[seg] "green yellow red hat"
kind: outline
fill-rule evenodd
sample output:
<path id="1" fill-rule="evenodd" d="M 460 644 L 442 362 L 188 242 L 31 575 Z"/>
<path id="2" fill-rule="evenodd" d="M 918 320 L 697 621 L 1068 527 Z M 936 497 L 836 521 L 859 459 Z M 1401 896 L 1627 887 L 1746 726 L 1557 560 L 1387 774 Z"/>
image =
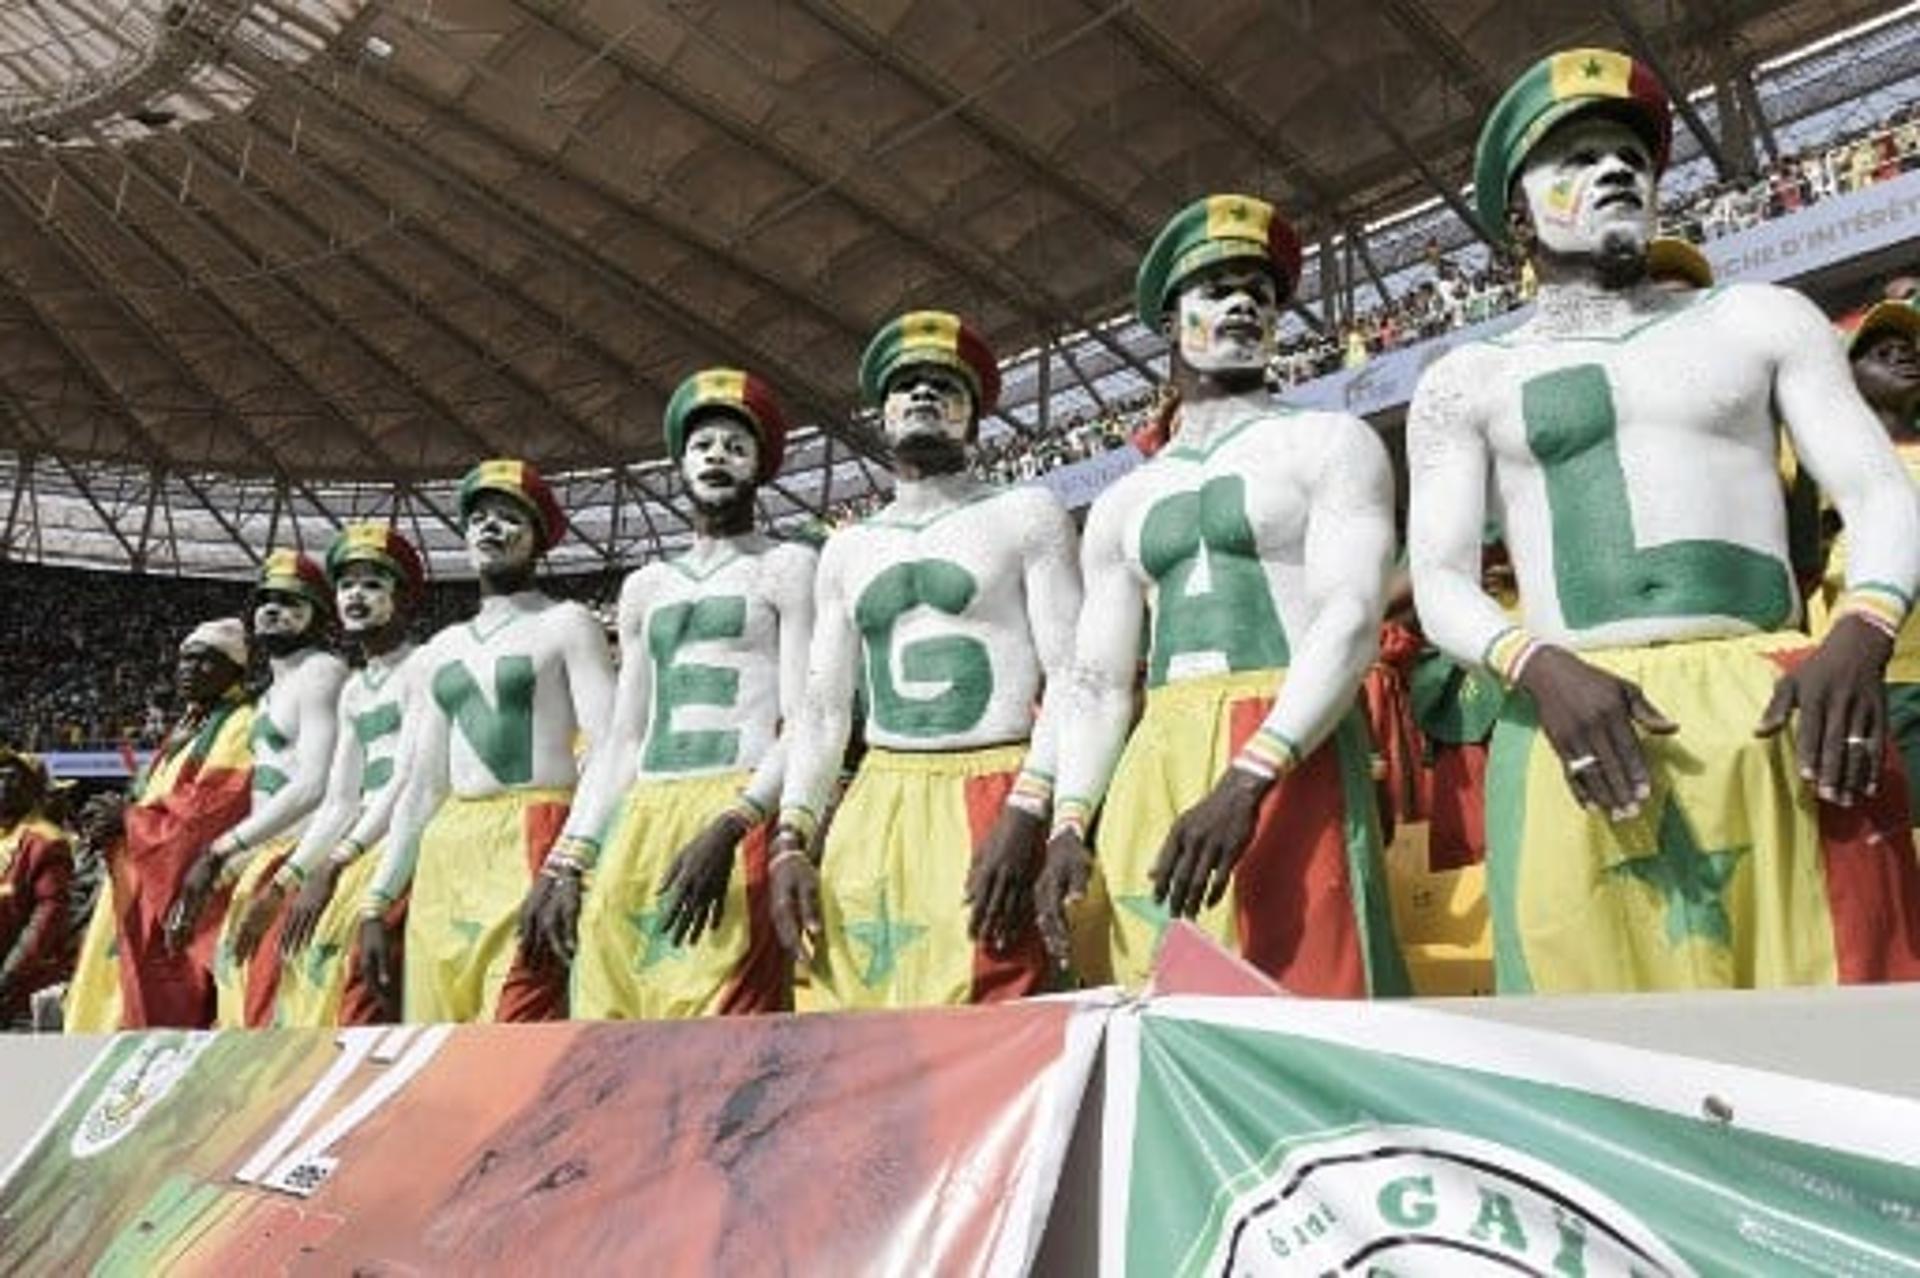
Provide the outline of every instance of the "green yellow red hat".
<path id="1" fill-rule="evenodd" d="M 497 458 L 480 462 L 463 477 L 458 490 L 458 512 L 463 523 L 468 519 L 479 496 L 486 492 L 500 493 L 515 500 L 536 519 L 540 551 L 547 551 L 565 535 L 566 521 L 557 500 L 539 471 L 532 463 L 516 459 Z"/>
<path id="2" fill-rule="evenodd" d="M 323 615 L 331 615 L 333 598 L 324 572 L 311 557 L 301 552 L 284 548 L 270 551 L 262 565 L 254 592 L 279 591 L 301 596 L 316 606 Z"/>
<path id="3" fill-rule="evenodd" d="M 1920 311 L 1910 302 L 1890 299 L 1878 301 L 1863 311 L 1844 318 L 1837 324 L 1847 341 L 1847 351 L 1850 358 L 1858 353 L 1867 339 L 1875 334 L 1890 331 L 1903 333 L 1913 340 L 1920 341 Z"/>
<path id="4" fill-rule="evenodd" d="M 1655 175 L 1665 170 L 1672 142 L 1671 103 L 1666 90 L 1653 70 L 1636 59 L 1608 49 L 1578 48 L 1549 55 L 1530 68 L 1508 88 L 1490 112 L 1477 141 L 1475 160 L 1475 204 L 1485 231 L 1497 239 L 1508 238 L 1508 197 L 1512 183 L 1527 155 L 1552 127 L 1576 113 L 1599 109 L 1613 112 L 1641 134 L 1651 150 Z"/>
<path id="5" fill-rule="evenodd" d="M 423 590 L 425 581 L 424 565 L 418 552 L 409 539 L 390 525 L 376 522 L 361 522 L 347 525 L 331 542 L 325 555 L 325 570 L 329 582 L 337 588 L 341 575 L 350 563 L 368 563 L 387 573 L 401 588 L 405 596 L 416 599 Z"/>
<path id="6" fill-rule="evenodd" d="M 976 415 L 984 416 L 995 409 L 1000 391 L 1000 374 L 992 352 L 980 335 L 952 312 L 925 310 L 906 313 L 883 326 L 868 344 L 860 364 L 860 385 L 864 397 L 875 406 L 883 401 L 889 381 L 901 369 L 918 365 L 932 364 L 955 370 L 967 381 L 974 395 Z"/>
<path id="7" fill-rule="evenodd" d="M 1222 193 L 1197 199 L 1175 214 L 1159 232 L 1142 261 L 1136 276 L 1136 311 L 1142 322 L 1157 330 L 1180 286 L 1198 270 L 1218 262 L 1239 259 L 1263 263 L 1275 273 L 1280 298 L 1291 296 L 1301 271 L 1301 247 L 1295 230 L 1270 202 L 1252 196 Z"/>
<path id="8" fill-rule="evenodd" d="M 788 424 L 768 383 L 751 373 L 731 368 L 710 368 L 698 371 L 679 383 L 666 408 L 664 427 L 669 456 L 677 462 L 683 456 L 692 418 L 705 411 L 716 410 L 731 413 L 748 425 L 759 441 L 758 482 L 765 483 L 780 472 Z"/>
<path id="9" fill-rule="evenodd" d="M 1647 274 L 1652 279 L 1681 279 L 1698 289 L 1708 289 L 1714 285 L 1714 276 L 1711 264 L 1703 252 L 1689 240 L 1673 236 L 1658 236 L 1649 242 L 1647 253 Z"/>

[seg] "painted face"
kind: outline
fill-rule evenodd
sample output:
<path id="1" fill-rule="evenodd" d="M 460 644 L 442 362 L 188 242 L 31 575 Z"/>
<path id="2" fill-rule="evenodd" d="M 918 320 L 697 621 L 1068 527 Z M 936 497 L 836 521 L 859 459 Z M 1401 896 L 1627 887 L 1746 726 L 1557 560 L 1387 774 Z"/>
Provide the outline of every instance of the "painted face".
<path id="1" fill-rule="evenodd" d="M 349 635 L 381 630 L 391 623 L 397 608 L 397 589 L 393 580 L 387 573 L 370 563 L 349 563 L 342 571 L 335 593 L 337 611 L 344 629 Z"/>
<path id="2" fill-rule="evenodd" d="M 504 494 L 483 491 L 476 499 L 464 530 L 470 562 L 482 574 L 520 569 L 530 564 L 535 556 L 537 540 L 531 512 Z"/>
<path id="3" fill-rule="evenodd" d="M 694 500 L 705 505 L 718 505 L 730 501 L 756 480 L 759 464 L 759 443 L 752 430 L 729 414 L 713 414 L 702 419 L 689 434 L 680 465 L 682 475 Z"/>
<path id="4" fill-rule="evenodd" d="M 1272 274 L 1264 268 L 1230 261 L 1198 275 L 1179 290 L 1176 306 L 1176 339 L 1182 359 L 1190 368 L 1203 373 L 1264 369 L 1274 351 L 1279 315 L 1277 289 Z"/>
<path id="5" fill-rule="evenodd" d="M 896 446 L 913 438 L 937 437 L 962 446 L 972 433 L 973 396 L 966 382 L 958 373 L 937 365 L 917 365 L 897 373 L 888 385 L 882 408 L 883 429 L 889 443 Z"/>
<path id="6" fill-rule="evenodd" d="M 267 590 L 259 593 L 253 616 L 255 634 L 265 640 L 280 638 L 298 638 L 306 633 L 314 618 L 314 605 L 299 595 L 277 590 Z"/>
<path id="7" fill-rule="evenodd" d="M 1653 164 L 1647 145 L 1634 130 L 1619 120 L 1589 115 L 1555 129 L 1527 156 L 1519 178 L 1539 241 L 1549 250 L 1568 255 L 1590 255 L 1633 244 L 1642 252 L 1653 235 L 1656 210 Z"/>

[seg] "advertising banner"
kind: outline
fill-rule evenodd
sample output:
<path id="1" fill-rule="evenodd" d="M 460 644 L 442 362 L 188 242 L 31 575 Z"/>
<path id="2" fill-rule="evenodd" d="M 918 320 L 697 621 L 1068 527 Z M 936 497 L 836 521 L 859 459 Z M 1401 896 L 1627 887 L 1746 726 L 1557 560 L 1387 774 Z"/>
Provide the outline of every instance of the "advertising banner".
<path id="1" fill-rule="evenodd" d="M 1038 1001 L 989 1009 L 628 1024 L 431 1027 L 329 1031 L 150 1032 L 117 1036 L 0 1188 L 0 1273 L 106 1274 L 781 1273 L 803 1256 L 812 1272 L 840 1274 L 1020 1274 L 1035 1253 L 1098 1041 L 1106 1005 L 1087 1001 Z"/>
<path id="2" fill-rule="evenodd" d="M 1100 1271 L 1112 1275 L 1538 1275 L 1542 1278 L 1652 1278 L 1656 1275 L 1920 1274 L 1920 1104 L 1768 1073 L 1494 1025 L 1412 1008 L 1286 1000 L 1170 997 L 1111 1018 L 1105 1076 Z"/>

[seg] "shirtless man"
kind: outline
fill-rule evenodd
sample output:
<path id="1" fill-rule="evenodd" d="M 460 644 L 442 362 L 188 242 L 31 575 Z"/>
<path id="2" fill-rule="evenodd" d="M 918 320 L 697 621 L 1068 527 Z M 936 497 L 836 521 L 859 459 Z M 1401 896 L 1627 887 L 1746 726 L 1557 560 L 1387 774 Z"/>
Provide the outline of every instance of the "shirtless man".
<path id="1" fill-rule="evenodd" d="M 1066 512 L 1044 487 L 997 488 L 967 474 L 967 448 L 998 395 L 999 373 L 984 342 L 953 314 L 920 310 L 886 324 L 867 347 L 860 374 L 863 395 L 880 410 L 898 481 L 893 500 L 876 514 L 831 536 L 822 554 L 815 592 L 816 619 L 804 695 L 793 736 L 771 868 L 774 922 L 785 947 L 808 956 L 824 1003 L 837 1008 L 986 1002 L 1034 993 L 1044 976 L 1045 956 L 1033 926 L 1030 888 L 1046 826 L 1058 729 L 1057 702 L 1080 598 L 1074 531 Z M 857 683 L 865 697 L 867 751 L 815 861 L 810 859 L 816 826 L 830 799 L 848 737 Z"/>
<path id="2" fill-rule="evenodd" d="M 1496 105 L 1480 137 L 1475 185 L 1483 224 L 1513 234 L 1541 279 L 1536 314 L 1513 334 L 1456 349 L 1424 374 L 1409 417 L 1411 559 L 1419 611 L 1431 640 L 1455 658 L 1487 666 L 1514 688 L 1495 731 L 1488 774 L 1489 892 L 1500 990 L 1619 990 L 1830 983 L 1920 976 L 1913 923 L 1920 900 L 1904 805 L 1878 786 L 1887 744 L 1882 674 L 1920 569 L 1920 514 L 1890 446 L 1856 392 L 1822 315 L 1796 292 L 1761 284 L 1673 294 L 1646 280 L 1646 257 L 1670 132 L 1669 102 L 1651 71 L 1617 52 L 1585 49 L 1550 56 L 1525 74 Z M 1775 415 L 1782 416 L 1800 459 L 1861 535 L 1839 621 L 1816 649 L 1794 627 L 1799 617 L 1776 461 Z M 1480 586 L 1480 535 L 1490 490 L 1516 572 L 1522 617 L 1517 626 Z"/>
<path id="3" fill-rule="evenodd" d="M 623 585 L 619 613 L 622 662 L 608 737 L 589 759 L 576 802 L 527 908 L 528 944 L 572 963 L 571 1014 L 577 1018 L 654 1018 L 782 1010 L 790 1005 L 790 966 L 772 930 L 767 897 L 767 842 L 785 771 L 786 743 L 780 725 L 794 721 L 806 667 L 816 553 L 803 545 L 773 541 L 754 530 L 757 489 L 779 472 L 787 425 L 768 385 L 749 373 L 716 367 L 682 381 L 666 408 L 665 438 L 691 499 L 695 538 L 688 552 L 631 573 Z"/>
<path id="4" fill-rule="evenodd" d="M 1282 305 L 1298 279 L 1300 255 L 1293 231 L 1266 201 L 1223 194 L 1195 201 L 1169 221 L 1143 260 L 1136 284 L 1139 318 L 1169 332 L 1181 425 L 1169 446 L 1100 495 L 1089 512 L 1082 563 L 1087 595 L 1077 634 L 1053 836 L 1036 896 L 1051 950 L 1064 962 L 1069 945 L 1065 907 L 1086 893 L 1093 868 L 1086 842 L 1091 817 L 1106 795 L 1097 853 L 1112 909 L 1106 931 L 1112 976 L 1131 986 L 1144 981 L 1168 918 L 1185 916 L 1294 992 L 1345 997 L 1404 990 L 1404 976 L 1390 927 L 1367 734 L 1355 706 L 1356 690 L 1375 653 L 1394 536 L 1391 467 L 1383 445 L 1364 423 L 1346 414 L 1295 411 L 1276 404 L 1263 385 Z M 1141 635 L 1147 634 L 1145 714 L 1133 725 Z"/>
<path id="5" fill-rule="evenodd" d="M 471 562 L 479 577 L 480 607 L 474 619 L 441 630 L 414 659 L 420 663 L 413 701 L 406 707 L 409 740 L 400 771 L 402 785 L 376 875 L 361 906 L 360 958 L 389 1018 L 402 983 L 388 913 L 411 886 L 405 921 L 404 1012 L 407 1021 L 542 1020 L 565 1015 L 565 973 L 553 965 L 536 966 L 517 953 L 516 924 L 527 889 L 564 824 L 577 778 L 576 737 L 589 748 L 602 737 L 614 688 L 611 662 L 600 624 L 583 605 L 553 599 L 533 586 L 539 557 L 564 534 L 565 520 L 551 491 L 531 463 L 497 458 L 476 465 L 459 486 L 459 510 Z"/>
<path id="6" fill-rule="evenodd" d="M 395 775 L 405 708 L 417 673 L 408 627 L 424 586 L 424 567 L 412 543 L 385 523 L 359 523 L 344 528 L 327 549 L 325 567 L 344 634 L 359 650 L 364 662 L 346 681 L 337 701 L 338 732 L 324 801 L 286 862 L 255 895 L 234 941 L 236 955 L 247 960 L 292 897 L 278 942 L 282 969 L 274 1023 L 284 1026 L 326 1026 L 377 1023 L 380 1009 L 358 964 L 350 961 L 360 906 L 379 859 L 375 851 L 387 832 L 399 789 Z"/>
<path id="7" fill-rule="evenodd" d="M 310 557 L 288 549 L 269 553 L 255 590 L 254 640 L 269 656 L 271 681 L 256 703 L 251 730 L 251 807 L 246 819 L 213 841 L 187 875 L 169 932 L 183 944 L 216 884 L 233 883 L 233 894 L 224 916 L 213 967 L 218 989 L 217 1023 L 223 1027 L 258 1027 L 270 1024 L 280 971 L 278 949 L 254 950 L 248 958 L 238 957 L 233 944 L 255 892 L 269 881 L 292 850 L 305 823 L 323 796 L 337 729 L 336 702 L 347 673 L 345 663 L 323 646 L 333 604 L 322 571 Z"/>

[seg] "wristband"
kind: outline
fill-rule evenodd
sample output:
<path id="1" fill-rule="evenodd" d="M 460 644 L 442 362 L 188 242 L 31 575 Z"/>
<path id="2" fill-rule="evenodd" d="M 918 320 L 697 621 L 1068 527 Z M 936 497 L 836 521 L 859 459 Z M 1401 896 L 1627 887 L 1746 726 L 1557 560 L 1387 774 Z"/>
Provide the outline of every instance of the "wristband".
<path id="1" fill-rule="evenodd" d="M 370 889 L 359 910 L 359 917 L 362 922 L 372 919 L 383 919 L 393 903 L 380 889 Z"/>
<path id="2" fill-rule="evenodd" d="M 722 814 L 723 817 L 735 817 L 741 820 L 747 829 L 751 830 L 765 822 L 769 813 L 749 795 L 743 792 L 735 800 Z"/>
<path id="3" fill-rule="evenodd" d="M 304 886 L 308 876 L 304 870 L 290 858 L 278 868 L 272 877 L 271 884 L 282 889 L 298 889 Z"/>
<path id="4" fill-rule="evenodd" d="M 1528 664 L 1541 646 L 1537 639 L 1521 627 L 1511 626 L 1500 632 L 1489 642 L 1483 655 L 1483 662 L 1508 688 L 1516 685 Z"/>
<path id="5" fill-rule="evenodd" d="M 575 835 L 563 835 L 555 841 L 543 863 L 541 874 L 548 877 L 567 875 L 578 878 L 583 876 L 593 868 L 600 850 L 597 840 Z"/>
<path id="6" fill-rule="evenodd" d="M 1065 833 L 1071 833 L 1084 842 L 1091 822 L 1092 804 L 1085 800 L 1073 797 L 1062 797 L 1054 804 L 1054 819 L 1051 834 L 1056 836 Z"/>
<path id="7" fill-rule="evenodd" d="M 1242 747 L 1233 761 L 1233 768 L 1270 781 L 1292 770 L 1298 763 L 1300 755 L 1298 747 L 1285 735 L 1271 728 L 1261 727 Z"/>
<path id="8" fill-rule="evenodd" d="M 358 840 L 348 836 L 340 839 L 327 856 L 328 863 L 336 868 L 342 868 L 352 863 L 366 852 L 366 846 Z"/>
<path id="9" fill-rule="evenodd" d="M 811 860 L 804 846 L 789 846 L 775 853 L 768 863 L 768 870 L 769 876 L 779 865 L 796 858 L 806 860 L 811 867 Z"/>
<path id="10" fill-rule="evenodd" d="M 787 805 L 780 810 L 779 824 L 784 827 L 788 827 L 801 836 L 804 843 L 809 845 L 813 842 L 818 830 L 818 819 L 812 810 L 802 805 Z"/>
<path id="11" fill-rule="evenodd" d="M 1053 779 L 1051 775 L 1040 770 L 1021 769 L 1006 802 L 1034 816 L 1045 817 L 1050 809 L 1053 793 Z"/>
<path id="12" fill-rule="evenodd" d="M 1897 638 L 1907 616 L 1909 604 L 1905 595 L 1893 587 L 1869 582 L 1848 588 L 1835 604 L 1835 617 L 1854 616 L 1891 638 Z"/>

